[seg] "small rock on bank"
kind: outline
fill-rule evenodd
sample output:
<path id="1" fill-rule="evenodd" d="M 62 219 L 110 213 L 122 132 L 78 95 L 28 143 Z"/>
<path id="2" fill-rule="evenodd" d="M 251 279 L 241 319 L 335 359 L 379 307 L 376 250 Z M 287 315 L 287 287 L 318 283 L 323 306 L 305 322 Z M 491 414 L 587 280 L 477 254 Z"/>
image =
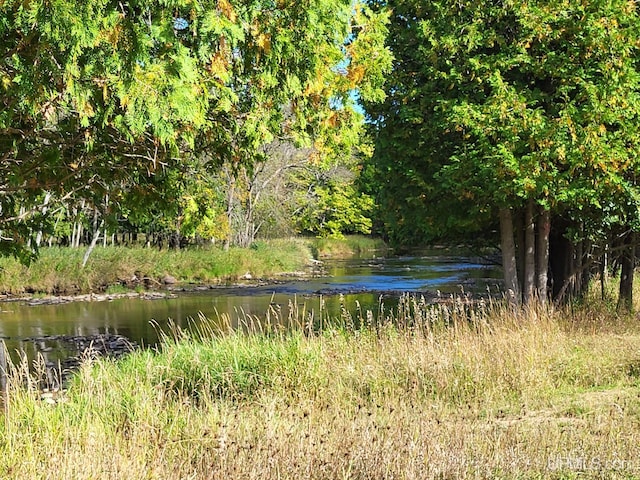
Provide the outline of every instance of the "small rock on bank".
<path id="1" fill-rule="evenodd" d="M 166 285 L 174 285 L 178 283 L 177 279 L 174 277 L 168 274 L 166 274 L 162 279 L 162 283 L 163 283 Z"/>

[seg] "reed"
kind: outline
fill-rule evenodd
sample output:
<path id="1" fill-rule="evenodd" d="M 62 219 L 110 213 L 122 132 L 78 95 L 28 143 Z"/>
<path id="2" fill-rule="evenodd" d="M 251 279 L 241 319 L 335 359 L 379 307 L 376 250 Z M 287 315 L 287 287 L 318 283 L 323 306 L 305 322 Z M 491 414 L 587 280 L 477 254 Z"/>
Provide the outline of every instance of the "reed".
<path id="1" fill-rule="evenodd" d="M 202 479 L 217 478 L 352 478 L 634 478 L 640 474 L 640 404 L 637 400 L 640 375 L 640 331 L 630 320 L 622 330 L 618 317 L 600 312 L 598 322 L 586 322 L 591 306 L 584 305 L 565 310 L 539 306 L 516 312 L 493 300 L 472 304 L 459 297 L 433 306 L 418 297 L 404 296 L 396 309 L 354 314 L 345 311 L 339 319 L 322 319 L 293 301 L 288 311 L 270 311 L 271 322 L 241 315 L 242 329 L 230 328 L 238 322 L 227 315 L 191 331 L 168 330 L 158 351 L 139 351 L 118 362 L 94 359 L 85 363 L 58 403 L 44 402 L 26 368 L 14 368 L 9 377 L 9 410 L 0 439 L 0 478 Z"/>

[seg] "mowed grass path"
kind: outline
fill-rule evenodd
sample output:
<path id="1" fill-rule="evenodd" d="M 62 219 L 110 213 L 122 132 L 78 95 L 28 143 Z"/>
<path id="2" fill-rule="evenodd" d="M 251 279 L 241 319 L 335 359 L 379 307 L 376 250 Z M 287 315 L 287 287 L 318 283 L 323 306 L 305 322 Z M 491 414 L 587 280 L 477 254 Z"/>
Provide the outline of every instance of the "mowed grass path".
<path id="1" fill-rule="evenodd" d="M 8 411 L 0 437 L 0 478 L 25 479 L 209 479 L 213 478 L 292 479 L 566 478 L 640 478 L 640 331 L 633 317 L 619 318 L 596 300 L 570 311 L 537 308 L 515 313 L 497 304 L 466 305 L 461 300 L 433 307 L 406 296 L 398 310 L 378 319 L 365 315 L 362 328 L 354 329 L 348 315 L 319 331 L 310 331 L 300 317 L 298 327 L 286 332 L 266 326 L 259 332 L 218 332 L 212 327 L 191 335 L 177 331 L 167 337 L 160 352 L 140 351 L 117 363 L 102 360 L 87 363 L 56 405 L 42 400 L 36 388 L 24 388 L 26 374 L 18 369 L 10 380 Z"/>

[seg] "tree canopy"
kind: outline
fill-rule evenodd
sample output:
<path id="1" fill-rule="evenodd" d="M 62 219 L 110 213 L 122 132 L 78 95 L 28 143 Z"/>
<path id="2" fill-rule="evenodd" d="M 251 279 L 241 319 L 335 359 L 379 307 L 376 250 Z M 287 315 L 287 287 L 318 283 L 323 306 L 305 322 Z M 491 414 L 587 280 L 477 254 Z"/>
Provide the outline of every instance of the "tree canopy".
<path id="1" fill-rule="evenodd" d="M 363 98 L 374 100 L 382 97 L 381 83 L 390 58 L 383 43 L 387 14 L 374 14 L 366 5 L 346 0 L 311 0 L 306 2 L 209 0 L 143 1 L 92 0 L 78 3 L 67 0 L 48 2 L 7 1 L 0 4 L 0 161 L 0 250 L 29 259 L 37 245 L 33 238 L 51 226 L 53 207 L 75 200 L 94 205 L 105 219 L 121 208 L 118 199 L 155 182 L 153 175 L 176 168 L 181 169 L 186 158 L 200 158 L 199 164 L 214 172 L 227 162 L 234 171 L 264 159 L 265 146 L 280 138 L 312 145 L 326 126 L 336 129 L 349 124 L 353 90 L 359 89 Z"/>
<path id="2" fill-rule="evenodd" d="M 0 3 L 0 251 L 30 261 L 44 238 L 64 238 L 69 244 L 90 243 L 122 229 L 175 245 L 200 238 L 249 245 L 260 232 L 306 232 L 325 236 L 378 229 L 396 244 L 478 240 L 501 245 L 506 286 L 515 301 L 546 298 L 548 286 L 556 297 L 579 292 L 597 266 L 621 267 L 621 296 L 629 305 L 638 219 L 640 79 L 638 63 L 640 24 L 636 3 L 628 0 L 561 2 L 369 0 L 244 1 L 234 0 L 115 1 L 111 0 L 28 2 L 14 0 Z"/>
<path id="3" fill-rule="evenodd" d="M 396 59 L 388 85 L 386 102 L 370 109 L 377 138 L 375 166 L 385 187 L 379 196 L 386 212 L 393 212 L 386 222 L 389 232 L 400 240 L 417 238 L 430 240 L 495 229 L 498 219 L 508 220 L 515 230 L 502 239 L 503 254 L 510 249 L 503 241 L 510 236 L 519 253 L 520 288 L 532 289 L 533 273 L 547 271 L 545 256 L 538 259 L 543 264 L 526 263 L 536 250 L 533 233 L 549 234 L 548 216 L 561 236 L 568 236 L 567 224 L 585 238 L 596 231 L 585 232 L 585 224 L 603 226 L 606 221 L 631 227 L 638 219 L 638 112 L 638 29 L 640 25 L 636 2 L 621 1 L 557 2 L 543 1 L 521 2 L 480 2 L 396 0 L 377 4 L 393 11 L 388 44 Z M 570 278 L 556 269 L 556 288 Z M 544 241 L 536 247 L 541 252 L 548 248 Z M 506 284 L 517 288 L 513 278 Z"/>

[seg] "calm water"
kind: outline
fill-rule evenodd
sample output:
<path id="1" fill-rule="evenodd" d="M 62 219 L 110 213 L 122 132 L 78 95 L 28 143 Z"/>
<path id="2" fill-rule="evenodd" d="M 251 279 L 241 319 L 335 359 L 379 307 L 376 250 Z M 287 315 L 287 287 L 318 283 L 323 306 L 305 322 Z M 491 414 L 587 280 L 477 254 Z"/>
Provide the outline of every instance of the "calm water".
<path id="1" fill-rule="evenodd" d="M 361 258 L 325 262 L 328 276 L 305 281 L 296 281 L 263 287 L 217 288 L 200 292 L 178 293 L 176 298 L 151 300 L 125 299 L 103 302 L 78 302 L 59 305 L 29 306 L 17 303 L 0 303 L 0 338 L 4 338 L 10 351 L 21 350 L 31 356 L 38 347 L 32 342 L 23 341 L 28 338 L 61 335 L 89 335 L 111 333 L 123 335 L 142 345 L 152 346 L 158 342 L 158 327 L 166 330 L 169 320 L 182 327 L 189 328 L 198 323 L 199 312 L 214 320 L 221 314 L 228 314 L 233 322 L 251 315 L 262 319 L 268 310 L 280 310 L 285 319 L 292 305 L 300 311 L 318 312 L 322 301 L 325 315 L 338 314 L 342 300 L 348 309 L 355 311 L 357 302 L 365 309 L 377 310 L 381 297 L 383 302 L 393 304 L 393 297 L 402 292 L 429 292 L 458 293 L 463 289 L 467 291 L 486 292 L 487 288 L 496 291 L 500 272 L 497 267 L 471 257 L 428 254 L 429 255 L 386 258 Z M 55 360 L 55 345 L 54 352 L 45 352 Z"/>

